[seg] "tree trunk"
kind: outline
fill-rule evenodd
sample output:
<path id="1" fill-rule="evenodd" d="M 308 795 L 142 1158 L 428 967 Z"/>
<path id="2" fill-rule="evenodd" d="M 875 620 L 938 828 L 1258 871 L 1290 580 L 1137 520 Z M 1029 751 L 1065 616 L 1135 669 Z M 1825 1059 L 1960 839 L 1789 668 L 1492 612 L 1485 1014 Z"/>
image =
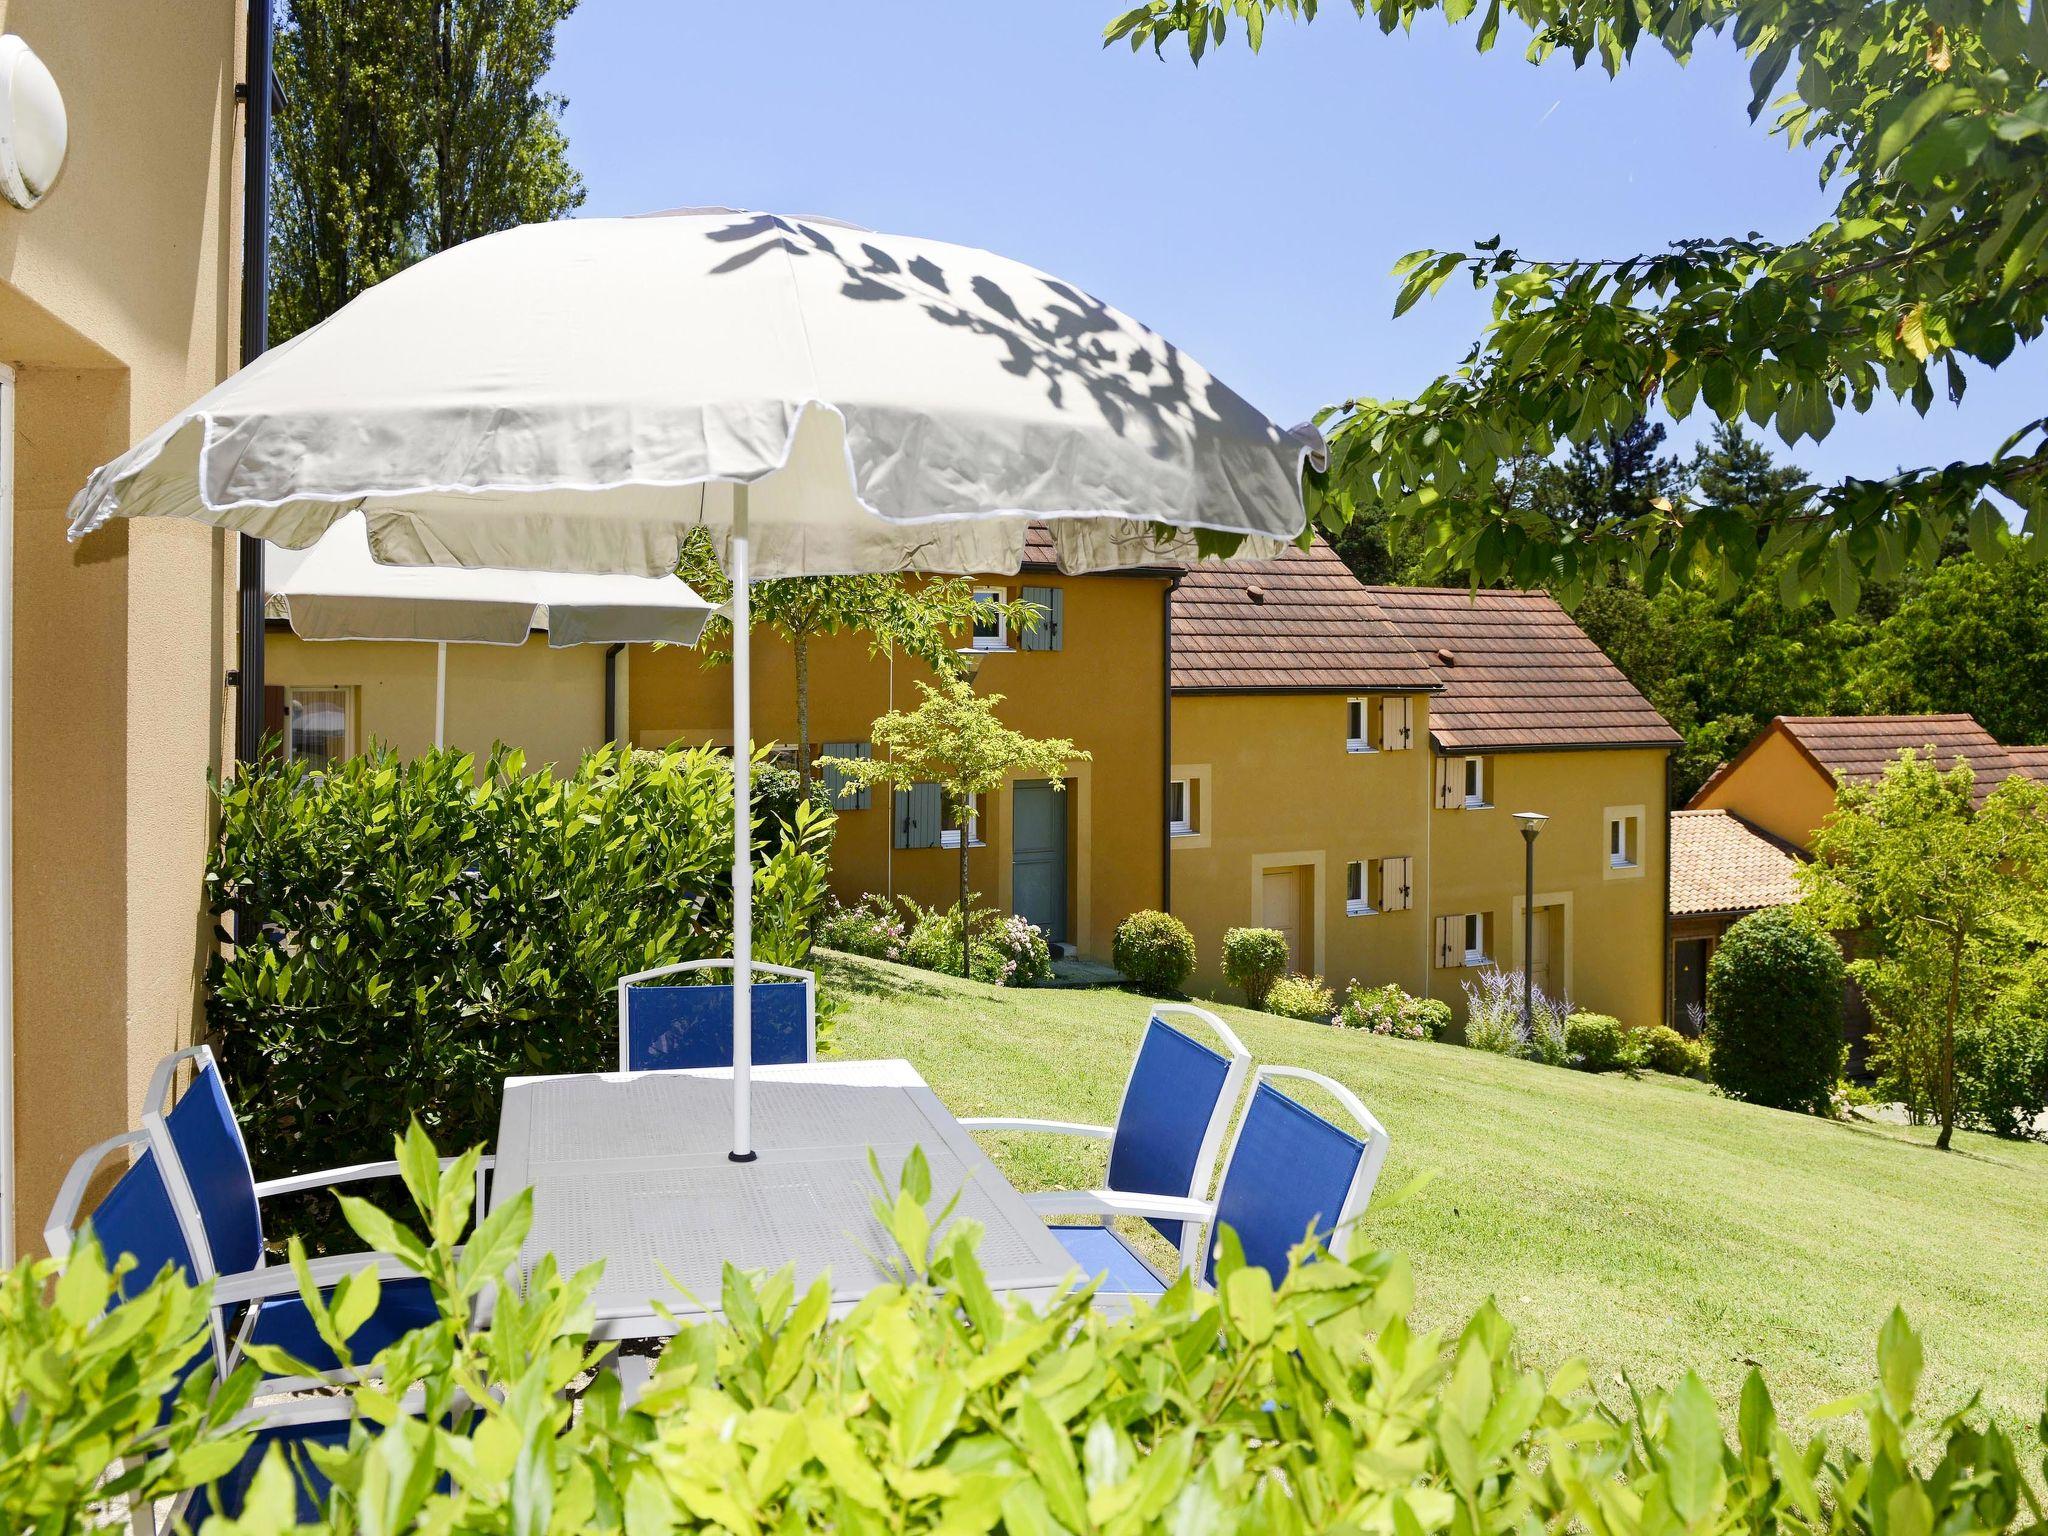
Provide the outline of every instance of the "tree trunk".
<path id="1" fill-rule="evenodd" d="M 799 629 L 792 638 L 796 685 L 796 699 L 798 766 L 801 798 L 807 801 L 811 798 L 813 784 L 808 707 L 808 636 Z"/>
<path id="2" fill-rule="evenodd" d="M 1964 933 L 1959 925 L 1953 936 L 1951 951 L 1951 971 L 1946 1011 L 1940 1045 L 1935 1088 L 1935 1098 L 1940 1127 L 1935 1147 L 1942 1150 L 1949 1150 L 1955 1119 L 1955 1030 L 1960 1004 L 1960 974 L 1963 961 Z"/>
<path id="3" fill-rule="evenodd" d="M 962 818 L 960 828 L 959 873 L 959 905 L 962 929 L 962 977 L 971 977 L 969 928 L 970 924 L 969 901 L 969 834 L 972 817 L 970 799 L 967 803 L 969 808 Z"/>

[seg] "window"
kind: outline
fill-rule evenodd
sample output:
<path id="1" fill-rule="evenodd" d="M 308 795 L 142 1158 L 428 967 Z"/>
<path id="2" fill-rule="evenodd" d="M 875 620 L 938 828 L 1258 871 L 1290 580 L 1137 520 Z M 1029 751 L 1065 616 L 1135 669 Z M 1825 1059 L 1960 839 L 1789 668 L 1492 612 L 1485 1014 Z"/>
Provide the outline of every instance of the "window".
<path id="1" fill-rule="evenodd" d="M 1464 964 L 1469 967 L 1487 965 L 1489 957 L 1488 950 L 1488 915 L 1483 913 L 1469 913 L 1462 917 L 1463 955 Z"/>
<path id="2" fill-rule="evenodd" d="M 1347 729 L 1346 750 L 1352 753 L 1368 753 L 1376 750 L 1369 736 L 1369 700 L 1353 698 L 1347 702 Z"/>
<path id="3" fill-rule="evenodd" d="M 1168 803 L 1169 832 L 1175 836 L 1191 836 L 1197 832 L 1195 782 L 1190 779 L 1174 779 L 1169 784 Z"/>
<path id="4" fill-rule="evenodd" d="M 1006 612 L 1007 594 L 1002 588 L 977 588 L 972 595 L 975 611 L 970 649 L 977 650 L 1009 650 Z"/>
<path id="5" fill-rule="evenodd" d="M 1494 932 L 1493 914 L 1489 913 L 1444 914 L 1436 919 L 1436 964 L 1439 970 L 1489 966 Z"/>
<path id="6" fill-rule="evenodd" d="M 957 804 L 953 796 L 948 793 L 942 795 L 943 823 L 939 833 L 938 846 L 957 850 L 961 845 L 962 828 L 958 825 Z M 977 794 L 969 799 L 965 830 L 968 847 L 984 846 L 979 834 L 979 798 Z"/>
<path id="7" fill-rule="evenodd" d="M 307 762 L 317 769 L 328 769 L 349 755 L 349 690 L 341 687 L 320 688 L 286 687 L 284 739 L 286 759 Z"/>
<path id="8" fill-rule="evenodd" d="M 1199 763 L 1176 763 L 1169 765 L 1166 787 L 1166 814 L 1169 848 L 1174 854 L 1209 848 L 1212 826 L 1211 765 Z"/>
<path id="9" fill-rule="evenodd" d="M 1472 756 L 1463 759 L 1462 778 L 1464 804 L 1466 808 L 1484 808 L 1489 805 L 1488 792 L 1488 760 L 1482 757 Z"/>
<path id="10" fill-rule="evenodd" d="M 1375 911 L 1368 885 L 1368 866 L 1365 861 L 1351 861 L 1347 866 L 1346 911 L 1349 916 L 1372 915 Z"/>
<path id="11" fill-rule="evenodd" d="M 1608 807 L 1605 813 L 1606 845 L 1606 874 L 1610 878 L 1640 875 L 1642 871 L 1642 832 L 1644 821 L 1644 808 L 1640 806 Z"/>

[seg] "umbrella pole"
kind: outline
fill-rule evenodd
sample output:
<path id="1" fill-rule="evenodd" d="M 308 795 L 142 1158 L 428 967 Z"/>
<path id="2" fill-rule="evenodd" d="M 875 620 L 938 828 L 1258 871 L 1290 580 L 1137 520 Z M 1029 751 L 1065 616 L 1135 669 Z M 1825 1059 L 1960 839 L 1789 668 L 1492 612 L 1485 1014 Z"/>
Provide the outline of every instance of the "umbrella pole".
<path id="1" fill-rule="evenodd" d="M 438 751 L 445 746 L 446 671 L 448 651 L 447 642 L 437 642 L 434 746 Z"/>
<path id="2" fill-rule="evenodd" d="M 733 1076 L 734 1082 L 732 1162 L 752 1162 L 756 1157 L 751 1141 L 750 1103 L 752 1052 L 751 1003 L 752 902 L 750 771 L 751 735 L 750 704 L 750 565 L 747 485 L 733 487 L 733 515 L 729 561 L 732 592 L 733 783 L 734 841 L 732 882 L 734 939 Z"/>

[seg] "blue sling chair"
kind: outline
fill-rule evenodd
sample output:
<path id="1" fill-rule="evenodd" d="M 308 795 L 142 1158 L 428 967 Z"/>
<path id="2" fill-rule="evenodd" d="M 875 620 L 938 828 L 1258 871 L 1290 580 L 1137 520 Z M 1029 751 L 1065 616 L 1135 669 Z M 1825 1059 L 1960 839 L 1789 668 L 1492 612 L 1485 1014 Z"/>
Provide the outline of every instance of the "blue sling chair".
<path id="1" fill-rule="evenodd" d="M 618 984 L 620 1070 L 627 1072 L 729 1068 L 733 1065 L 734 982 L 650 986 L 658 978 L 734 969 L 734 960 L 727 958 L 683 962 L 625 976 Z M 752 1062 L 757 1066 L 803 1063 L 815 1059 L 815 978 L 810 971 L 756 962 L 751 970 L 777 979 L 752 984 Z"/>
<path id="2" fill-rule="evenodd" d="M 131 1159 L 85 1221 L 110 1259 L 128 1253 L 137 1261 L 120 1282 L 117 1302 L 141 1293 L 168 1265 L 195 1282 L 203 1278 L 196 1221 L 175 1190 L 176 1182 L 146 1131 L 132 1131 L 106 1140 L 84 1152 L 67 1174 L 44 1232 L 51 1253 L 60 1259 L 68 1255 L 82 1231 L 79 1214 L 88 1185 L 117 1154 Z M 195 1530 L 211 1513 L 239 1514 L 250 1483 L 272 1446 L 282 1446 L 295 1467 L 300 1522 L 317 1520 L 325 1486 L 307 1459 L 292 1453 L 307 1444 L 341 1445 L 348 1439 L 350 1406 L 346 1399 L 324 1398 L 277 1403 L 249 1410 L 244 1421 L 259 1425 L 248 1456 L 215 1484 L 183 1494 L 172 1511 Z M 228 1372 L 233 1356 L 220 1306 L 211 1314 L 209 1339 L 180 1374 L 174 1394 L 195 1371 L 205 1370 L 216 1382 Z M 154 1510 L 140 1505 L 131 1510 L 131 1527 L 144 1534 L 156 1530 Z M 273 1285 L 290 1288 L 296 1301 L 296 1283 L 288 1266 L 262 1271 Z M 367 1329 L 352 1338 L 351 1345 L 371 1343 Z"/>
<path id="3" fill-rule="evenodd" d="M 1204 1009 L 1182 1004 L 1156 1004 L 1148 1019 L 1112 1126 L 1013 1118 L 971 1118 L 960 1122 L 971 1131 L 1041 1132 L 1109 1142 L 1106 1189 L 1134 1195 L 1201 1199 L 1209 1194 L 1221 1143 L 1252 1061 L 1249 1052 L 1224 1022 Z M 1105 1227 L 1058 1228 L 1058 1234 L 1090 1272 L 1127 1254 L 1119 1240 Z M 1191 1261 L 1197 1228 L 1173 1216 L 1154 1218 L 1153 1225 Z M 1200 1025 L 1223 1046 L 1221 1050 L 1176 1025 L 1179 1020 Z"/>
<path id="4" fill-rule="evenodd" d="M 1104 1292 L 1156 1297 L 1168 1282 L 1105 1224 L 1116 1216 L 1179 1221 L 1208 1233 L 1196 1278 L 1205 1287 L 1214 1283 L 1218 1230 L 1226 1225 L 1236 1233 L 1247 1263 L 1267 1270 L 1277 1283 L 1287 1270 L 1289 1252 L 1310 1230 L 1335 1252 L 1348 1240 L 1350 1226 L 1365 1208 L 1389 1146 L 1387 1131 L 1346 1087 L 1320 1074 L 1297 1068 L 1261 1067 L 1255 1075 L 1251 1095 L 1228 1156 L 1216 1200 L 1141 1194 L 1111 1189 L 1030 1194 L 1025 1199 L 1040 1216 L 1093 1216 L 1103 1225 L 1049 1227 L 1085 1273 L 1102 1276 Z M 1314 1083 L 1338 1102 L 1362 1134 L 1339 1127 L 1273 1085 L 1276 1078 Z M 1182 1245 L 1182 1265 L 1190 1263 L 1186 1244 Z"/>

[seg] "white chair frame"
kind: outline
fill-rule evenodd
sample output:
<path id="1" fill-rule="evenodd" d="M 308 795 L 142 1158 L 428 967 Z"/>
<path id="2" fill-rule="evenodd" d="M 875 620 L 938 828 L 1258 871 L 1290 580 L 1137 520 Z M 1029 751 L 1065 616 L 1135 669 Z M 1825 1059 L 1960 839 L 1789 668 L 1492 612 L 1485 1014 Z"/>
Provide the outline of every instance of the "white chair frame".
<path id="1" fill-rule="evenodd" d="M 1151 1007 L 1146 1021 L 1171 1015 L 1188 1017 L 1203 1024 L 1224 1044 L 1229 1061 L 1226 1077 L 1198 1150 L 1186 1199 L 1201 1202 L 1212 1186 L 1223 1136 L 1241 1096 L 1252 1061 L 1250 1052 L 1222 1019 L 1207 1010 L 1188 1004 L 1162 1003 Z M 1112 1141 L 1126 1105 L 1144 1043 L 1142 1034 L 1112 1122 L 1108 1126 L 1025 1118 L 991 1117 L 966 1118 L 959 1122 L 968 1130 L 1056 1134 L 1107 1142 Z M 1199 1251 L 1196 1245 L 1196 1223 L 1168 1211 L 1161 1219 L 1183 1219 L 1181 1261 L 1188 1264 Z M 1136 1195 L 1136 1199 L 1176 1199 L 1182 1197 Z M 1107 1195 L 1115 1192 L 1105 1190 L 1092 1192 Z"/>
<path id="2" fill-rule="evenodd" d="M 628 1012 L 628 992 L 634 985 L 671 975 L 709 970 L 736 970 L 736 961 L 730 957 L 681 962 L 630 974 L 621 978 L 617 985 L 619 1068 L 620 1072 L 630 1072 L 630 1036 Z M 754 974 L 764 973 L 802 981 L 805 988 L 805 1056 L 807 1061 L 816 1059 L 816 978 L 812 971 L 753 960 L 749 971 Z"/>
<path id="3" fill-rule="evenodd" d="M 1330 1232 L 1329 1247 L 1341 1255 L 1352 1228 L 1367 1206 L 1391 1141 L 1383 1125 L 1351 1090 L 1327 1076 L 1305 1069 L 1280 1066 L 1261 1066 L 1253 1077 L 1252 1094 L 1268 1078 L 1299 1080 L 1316 1085 L 1333 1097 L 1365 1134 L 1365 1147 Z M 1149 1196 L 1103 1189 L 1091 1191 L 1046 1191 L 1025 1195 L 1026 1202 L 1041 1217 L 1065 1216 L 1134 1217 L 1145 1219 L 1176 1219 L 1187 1223 L 1186 1233 L 1201 1225 L 1212 1245 L 1218 1200 Z M 1194 1264 L 1195 1283 L 1204 1285 L 1200 1249 L 1191 1260 L 1185 1238 L 1182 1247 L 1182 1265 Z M 1243 1133 L 1244 1123 L 1241 1118 L 1223 1166 L 1225 1182 Z"/>

